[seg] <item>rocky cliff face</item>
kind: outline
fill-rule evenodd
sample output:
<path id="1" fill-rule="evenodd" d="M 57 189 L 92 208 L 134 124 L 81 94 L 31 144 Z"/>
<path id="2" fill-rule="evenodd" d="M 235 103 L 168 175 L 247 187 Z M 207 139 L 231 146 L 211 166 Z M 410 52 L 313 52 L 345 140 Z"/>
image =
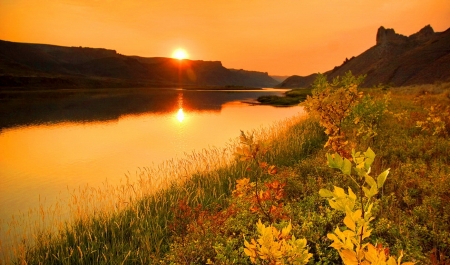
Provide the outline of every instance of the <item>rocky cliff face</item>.
<path id="1" fill-rule="evenodd" d="M 408 41 L 408 37 L 395 33 L 394 29 L 386 29 L 382 26 L 378 29 L 376 37 L 376 45 L 396 44 L 399 45 L 404 43 Z"/>
<path id="2" fill-rule="evenodd" d="M 345 60 L 342 65 L 338 66 L 331 70 L 324 73 L 331 79 L 337 76 L 342 76 L 345 72 L 350 71 L 356 75 L 366 74 L 367 76 L 362 86 L 366 87 L 370 87 L 381 84 L 397 86 L 432 83 L 440 81 L 445 82 L 450 82 L 450 29 L 444 32 L 435 32 L 429 24 L 418 32 L 408 37 L 397 33 L 393 29 L 379 28 L 376 35 L 376 44 L 358 56 Z M 281 87 L 308 87 L 314 80 L 313 75 L 304 77 L 294 76 L 289 78 L 279 85 Z"/>

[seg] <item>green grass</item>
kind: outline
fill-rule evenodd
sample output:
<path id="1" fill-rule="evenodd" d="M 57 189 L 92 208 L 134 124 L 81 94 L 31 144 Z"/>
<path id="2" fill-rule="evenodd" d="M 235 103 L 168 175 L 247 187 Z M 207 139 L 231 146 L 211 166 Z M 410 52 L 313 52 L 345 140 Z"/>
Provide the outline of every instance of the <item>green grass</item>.
<path id="1" fill-rule="evenodd" d="M 352 181 L 326 166 L 325 155 L 328 151 L 323 148 L 326 138 L 323 130 L 313 118 L 298 118 L 285 121 L 270 128 L 254 132 L 256 138 L 268 146 L 267 153 L 261 156 L 261 160 L 278 167 L 278 174 L 271 176 L 244 161 L 231 160 L 236 145 L 226 150 L 213 150 L 193 155 L 182 161 L 173 161 L 158 169 L 147 169 L 142 171 L 138 182 L 94 192 L 94 196 L 79 196 L 92 198 L 74 205 L 72 221 L 58 225 L 58 231 L 34 230 L 34 240 L 21 242 L 16 246 L 13 262 L 36 264 L 205 264 L 208 260 L 214 264 L 250 264 L 250 260 L 243 252 L 244 238 L 255 238 L 256 231 L 255 224 L 258 219 L 268 220 L 263 214 L 251 210 L 251 202 L 232 194 L 238 179 L 249 178 L 254 182 L 259 175 L 263 184 L 278 181 L 286 184 L 283 199 L 276 201 L 286 218 L 274 220 L 281 225 L 290 219 L 293 226 L 292 234 L 299 238 L 307 238 L 309 251 L 313 254 L 310 264 L 338 264 L 342 262 L 336 251 L 328 246 L 332 243 L 326 236 L 342 223 L 343 215 L 331 210 L 326 201 L 317 194 L 320 188 L 352 187 Z M 448 264 L 450 257 L 450 193 L 450 143 L 448 135 L 435 135 L 416 126 L 416 122 L 427 118 L 427 109 L 434 104 L 450 105 L 450 84 L 441 84 L 389 89 L 364 89 L 364 93 L 369 94 L 375 99 L 380 99 L 390 91 L 392 100 L 378 127 L 378 134 L 374 139 L 362 140 L 356 137 L 350 124 L 347 130 L 347 136 L 357 150 L 365 150 L 369 145 L 377 155 L 371 170 L 375 176 L 386 169 L 392 168 L 380 197 L 380 204 L 373 209 L 374 217 L 371 240 L 373 244 L 380 243 L 396 256 L 402 249 L 405 254 L 404 260 L 414 261 L 418 264 L 431 264 L 434 259 L 436 264 Z M 155 187 L 155 175 L 166 176 Z M 172 176 L 178 176 L 178 181 L 170 181 Z M 104 202 L 95 208 L 96 203 Z"/>

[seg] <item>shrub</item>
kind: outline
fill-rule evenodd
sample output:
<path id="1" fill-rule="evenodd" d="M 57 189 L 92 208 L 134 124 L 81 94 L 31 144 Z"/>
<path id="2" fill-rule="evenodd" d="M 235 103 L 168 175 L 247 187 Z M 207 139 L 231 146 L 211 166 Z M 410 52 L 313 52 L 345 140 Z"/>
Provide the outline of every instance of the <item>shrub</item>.
<path id="1" fill-rule="evenodd" d="M 325 128 L 325 132 L 328 136 L 328 140 L 325 146 L 346 157 L 349 157 L 349 152 L 345 149 L 348 143 L 343 128 L 344 121 L 350 113 L 352 109 L 358 102 L 358 101 L 362 96 L 362 92 L 358 92 L 357 87 L 363 81 L 364 76 L 354 77 L 351 72 L 347 72 L 344 77 L 340 78 L 340 77 L 335 78 L 331 84 L 327 81 L 326 76 L 319 74 L 313 84 L 312 96 L 308 96 L 306 101 L 304 103 L 305 109 L 312 115 L 318 118 L 321 125 Z"/>

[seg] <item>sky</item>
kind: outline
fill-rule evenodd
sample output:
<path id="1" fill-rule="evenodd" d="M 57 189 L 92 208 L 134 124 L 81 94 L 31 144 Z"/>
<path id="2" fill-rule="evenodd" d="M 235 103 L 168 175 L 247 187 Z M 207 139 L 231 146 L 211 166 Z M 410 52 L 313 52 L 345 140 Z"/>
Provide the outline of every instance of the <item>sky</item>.
<path id="1" fill-rule="evenodd" d="M 327 71 L 340 64 L 347 58 L 358 55 L 376 44 L 376 32 L 379 27 L 393 28 L 397 33 L 408 36 L 418 31 L 426 25 L 431 25 L 436 32 L 446 31 L 450 26 L 450 0 L 243 0 L 56 0 L 0 0 L 0 39 L 8 41 L 115 49 L 119 54 L 149 57 L 170 57 L 177 48 L 184 48 L 192 60 L 221 61 L 224 67 L 267 72 L 271 75 L 308 75 L 314 73 Z"/>

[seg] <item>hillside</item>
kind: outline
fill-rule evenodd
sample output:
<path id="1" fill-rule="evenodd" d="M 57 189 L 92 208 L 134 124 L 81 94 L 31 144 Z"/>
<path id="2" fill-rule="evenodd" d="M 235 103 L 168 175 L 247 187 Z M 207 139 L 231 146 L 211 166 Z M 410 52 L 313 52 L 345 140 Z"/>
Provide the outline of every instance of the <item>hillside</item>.
<path id="1" fill-rule="evenodd" d="M 436 32 L 428 25 L 416 33 L 408 37 L 397 33 L 392 29 L 379 28 L 376 37 L 376 45 L 357 56 L 345 60 L 342 65 L 338 66 L 331 70 L 324 73 L 330 80 L 337 76 L 341 76 L 346 72 L 351 70 L 354 75 L 367 74 L 363 87 L 372 87 L 381 84 L 393 86 L 401 86 L 419 84 L 429 84 L 440 81 L 445 82 L 450 81 L 450 29 L 443 32 Z M 284 88 L 307 87 L 313 82 L 316 74 L 306 76 L 291 76 L 278 86 Z"/>
<path id="2" fill-rule="evenodd" d="M 122 55 L 113 50 L 98 48 L 68 47 L 40 44 L 17 43 L 0 40 L 0 87 L 115 87 L 148 86 L 156 87 L 161 86 L 238 86 L 261 87 L 272 87 L 278 83 L 266 73 L 250 71 L 227 69 L 218 61 L 180 60 L 169 58 L 147 58 L 136 56 L 128 56 Z"/>

